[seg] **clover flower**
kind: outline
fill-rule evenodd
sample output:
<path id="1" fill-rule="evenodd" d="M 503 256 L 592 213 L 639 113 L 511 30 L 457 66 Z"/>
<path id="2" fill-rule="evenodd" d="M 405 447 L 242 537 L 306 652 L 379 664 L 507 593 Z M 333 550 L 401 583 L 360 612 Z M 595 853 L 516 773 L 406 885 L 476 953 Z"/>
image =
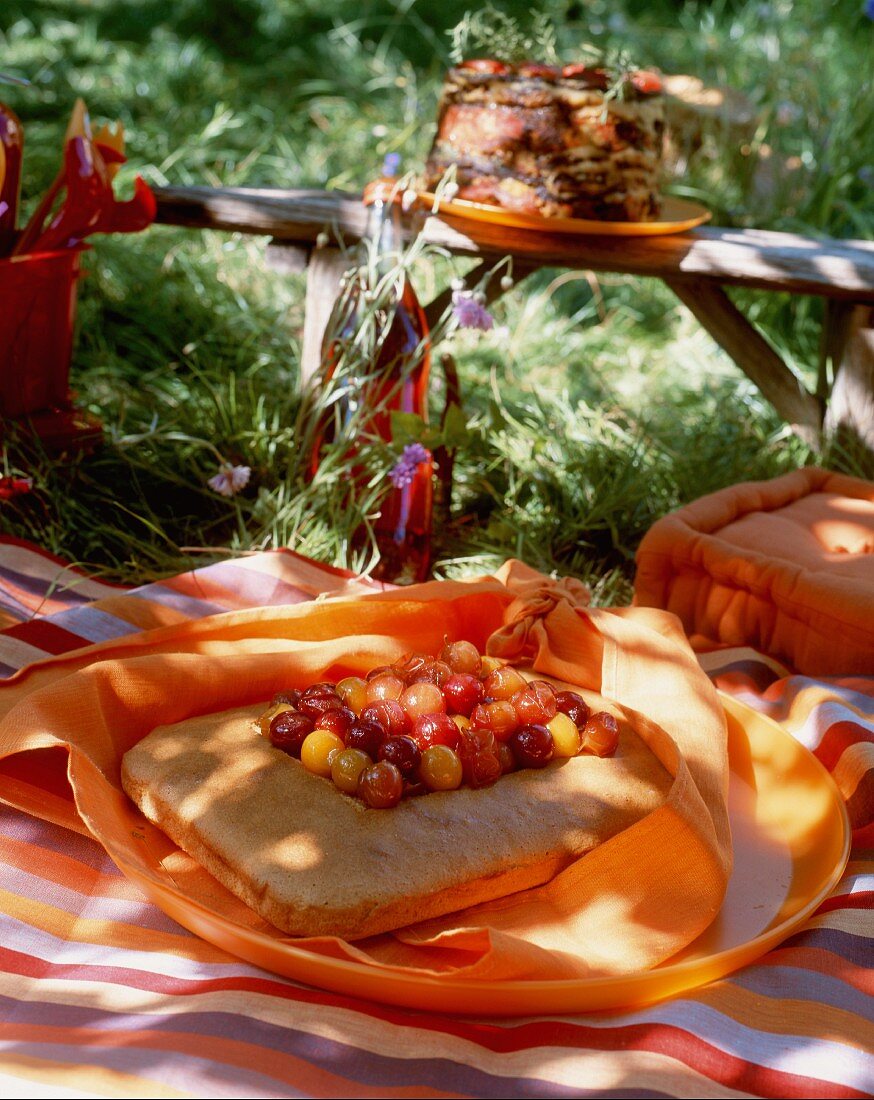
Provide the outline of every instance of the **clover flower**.
<path id="1" fill-rule="evenodd" d="M 491 315 L 470 291 L 456 290 L 452 296 L 452 308 L 459 327 L 484 331 L 490 331 L 494 326 L 494 321 Z"/>
<path id="2" fill-rule="evenodd" d="M 401 456 L 388 475 L 394 487 L 399 489 L 410 485 L 413 481 L 419 466 L 430 461 L 432 454 L 420 443 L 414 443 L 405 446 Z"/>
<path id="3" fill-rule="evenodd" d="M 219 467 L 218 473 L 209 479 L 207 483 L 213 490 L 224 496 L 231 497 L 242 490 L 249 482 L 251 475 L 251 468 L 244 465 L 234 465 L 228 462 L 222 462 Z"/>

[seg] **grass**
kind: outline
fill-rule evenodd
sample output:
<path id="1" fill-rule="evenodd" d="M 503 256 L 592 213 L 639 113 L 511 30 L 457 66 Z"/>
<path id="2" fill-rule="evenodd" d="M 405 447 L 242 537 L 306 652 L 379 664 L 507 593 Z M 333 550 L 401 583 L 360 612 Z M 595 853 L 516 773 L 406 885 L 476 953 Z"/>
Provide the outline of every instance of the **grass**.
<path id="1" fill-rule="evenodd" d="M 350 516 L 338 508 L 336 495 L 307 485 L 300 457 L 298 379 L 304 288 L 303 278 L 268 271 L 259 239 L 156 227 L 137 237 L 95 239 L 82 292 L 72 381 L 80 403 L 104 420 L 108 443 L 92 455 L 59 462 L 44 454 L 27 457 L 35 491 L 0 507 L 0 527 L 113 579 L 142 582 L 230 553 L 286 545 L 323 560 L 347 564 Z M 725 485 L 821 461 L 864 474 L 846 455 L 814 453 L 796 440 L 751 385 L 702 332 L 664 286 L 654 280 L 542 271 L 511 291 L 496 310 L 508 334 L 454 338 L 469 429 L 457 454 L 451 518 L 437 533 L 438 576 L 480 572 L 514 554 L 545 570 L 575 573 L 592 583 L 599 603 L 628 600 L 636 545 L 652 522 L 671 508 Z M 95 119 L 123 118 L 130 161 L 118 179 L 125 194 L 137 170 L 152 182 L 360 188 L 387 151 L 400 150 L 410 168 L 423 162 L 450 40 L 445 36 L 466 4 L 417 0 L 183 0 L 171 6 L 160 0 L 6 0 L 0 20 L 1 69 L 32 79 L 31 89 L 3 89 L 27 128 L 24 190 L 30 207 L 56 170 L 63 127 L 75 96 L 84 95 Z M 564 42 L 586 38 L 631 48 L 652 64 L 747 90 L 761 120 L 744 153 L 728 156 L 711 137 L 674 190 L 707 201 L 721 224 L 756 225 L 816 235 L 869 237 L 874 229 L 870 160 L 874 97 L 859 86 L 872 30 L 855 0 L 718 0 L 708 3 L 547 3 Z M 815 385 L 820 303 L 809 298 L 736 292 L 736 298 L 809 385 Z M 206 487 L 220 457 L 252 466 L 251 486 L 230 502 Z M 448 274 L 446 260 L 419 263 L 413 276 L 423 298 L 431 297 Z"/>

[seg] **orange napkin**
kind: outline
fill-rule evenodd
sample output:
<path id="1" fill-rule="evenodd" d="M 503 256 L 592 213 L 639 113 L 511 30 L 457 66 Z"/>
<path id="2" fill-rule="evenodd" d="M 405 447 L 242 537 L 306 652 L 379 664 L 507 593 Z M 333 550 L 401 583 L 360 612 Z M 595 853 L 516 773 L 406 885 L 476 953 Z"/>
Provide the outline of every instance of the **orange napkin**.
<path id="1" fill-rule="evenodd" d="M 673 615 L 646 609 L 590 610 L 586 588 L 571 579 L 556 582 L 514 561 L 492 578 L 427 584 L 354 598 L 226 614 L 145 632 L 30 666 L 0 688 L 0 772 L 4 799 L 38 815 L 65 822 L 64 793 L 57 774 L 59 746 L 69 753 L 68 776 L 80 819 L 124 869 L 261 934 L 286 939 L 251 912 L 148 824 L 120 789 L 120 760 L 125 751 L 156 726 L 269 698 L 276 690 L 355 673 L 395 660 L 411 650 L 438 651 L 445 638 L 467 638 L 486 651 L 595 691 L 634 713 L 635 726 L 674 779 L 666 804 L 567 868 L 545 886 L 421 925 L 351 945 L 331 937 L 290 941 L 316 954 L 453 979 L 572 978 L 622 974 L 655 966 L 688 944 L 713 920 L 722 902 L 732 861 L 726 804 L 728 772 L 725 723 L 716 693 L 697 664 Z"/>

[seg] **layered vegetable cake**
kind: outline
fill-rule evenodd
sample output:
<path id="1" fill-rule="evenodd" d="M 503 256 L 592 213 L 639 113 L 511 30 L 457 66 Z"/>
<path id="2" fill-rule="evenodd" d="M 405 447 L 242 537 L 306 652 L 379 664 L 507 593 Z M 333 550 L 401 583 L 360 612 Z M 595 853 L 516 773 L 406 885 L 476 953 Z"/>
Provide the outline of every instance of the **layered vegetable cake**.
<path id="1" fill-rule="evenodd" d="M 456 198 L 496 206 L 519 213 L 550 217 L 644 222 L 659 216 L 658 188 L 664 121 L 661 79 L 654 73 L 641 71 L 619 74 L 580 63 L 558 66 L 531 63 L 511 64 L 489 59 L 464 61 L 446 75 L 439 106 L 437 132 L 426 166 L 425 188 L 433 191 L 451 168 L 455 169 Z"/>

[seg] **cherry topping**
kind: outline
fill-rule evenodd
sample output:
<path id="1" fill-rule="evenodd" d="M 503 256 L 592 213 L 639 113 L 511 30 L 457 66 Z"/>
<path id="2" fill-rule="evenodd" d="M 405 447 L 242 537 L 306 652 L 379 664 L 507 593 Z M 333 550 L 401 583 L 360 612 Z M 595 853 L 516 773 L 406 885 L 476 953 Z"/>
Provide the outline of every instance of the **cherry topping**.
<path id="1" fill-rule="evenodd" d="M 490 703 L 486 703 L 476 706 L 471 715 L 471 725 L 476 728 L 490 730 L 497 740 L 506 740 L 519 727 L 519 720 L 513 704 L 508 700 L 498 700 Z"/>
<path id="2" fill-rule="evenodd" d="M 460 734 L 459 727 L 452 717 L 444 713 L 435 713 L 421 716 L 414 722 L 411 737 L 422 752 L 433 744 L 442 744 L 452 748 L 457 746 Z"/>
<path id="3" fill-rule="evenodd" d="M 408 677 L 408 682 L 412 684 L 419 683 L 432 683 L 442 688 L 452 675 L 452 670 L 446 662 L 439 660 L 432 660 L 422 666 Z"/>
<path id="4" fill-rule="evenodd" d="M 411 684 L 400 697 L 400 702 L 411 719 L 414 720 L 425 715 L 441 712 L 445 712 L 445 703 L 442 692 L 436 684 L 426 682 Z"/>
<path id="5" fill-rule="evenodd" d="M 640 93 L 644 95 L 653 95 L 660 94 L 663 89 L 661 77 L 656 73 L 652 71 L 641 70 L 631 75 L 631 82 L 634 88 Z"/>
<path id="6" fill-rule="evenodd" d="M 366 697 L 369 704 L 375 703 L 384 700 L 397 700 L 403 692 L 406 685 L 404 680 L 394 672 L 387 672 L 368 681 L 366 689 Z"/>
<path id="7" fill-rule="evenodd" d="M 334 756 L 331 763 L 331 777 L 335 785 L 345 793 L 354 795 L 357 791 L 359 780 L 362 772 L 373 764 L 370 757 L 361 750 L 346 748 Z"/>
<path id="8" fill-rule="evenodd" d="M 569 63 L 562 68 L 562 76 L 567 79 L 579 80 L 587 87 L 604 91 L 609 87 L 610 81 L 609 73 L 603 69 L 592 68 L 584 63 Z"/>
<path id="9" fill-rule="evenodd" d="M 446 643 L 440 653 L 440 659 L 448 664 L 454 673 L 471 675 L 479 678 L 482 668 L 482 659 L 477 647 L 467 640 L 460 640 L 452 643 Z"/>
<path id="10" fill-rule="evenodd" d="M 513 734 L 509 742 L 517 762 L 522 767 L 540 768 L 546 766 L 552 759 L 554 755 L 554 745 L 551 733 L 545 726 L 538 724 L 529 724 L 522 727 Z"/>
<path id="11" fill-rule="evenodd" d="M 385 699 L 365 707 L 362 711 L 360 716 L 361 720 L 375 722 L 390 736 L 397 736 L 405 734 L 409 731 L 411 724 L 409 717 L 400 703 L 393 699 Z"/>
<path id="12" fill-rule="evenodd" d="M 426 749 L 422 756 L 422 760 L 420 768 L 420 776 L 425 785 L 432 790 L 450 790 L 457 789 L 461 784 L 463 776 L 462 764 L 458 755 L 454 750 L 445 745 L 437 744 Z"/>
<path id="13" fill-rule="evenodd" d="M 493 59 L 469 59 L 461 62 L 459 68 L 466 70 L 488 74 L 503 75 L 510 72 L 510 67 L 506 64 L 500 61 Z"/>
<path id="14" fill-rule="evenodd" d="M 473 788 L 479 788 L 492 784 L 499 778 L 503 771 L 494 734 L 489 729 L 471 727 L 459 732 L 458 754 L 462 764 L 464 782 Z"/>
<path id="15" fill-rule="evenodd" d="M 271 698 L 269 706 L 271 707 L 284 704 L 296 708 L 300 699 L 302 692 L 298 690 L 293 690 L 286 692 L 278 692 Z"/>
<path id="16" fill-rule="evenodd" d="M 313 696 L 328 695 L 336 694 L 336 685 L 331 682 L 319 682 L 310 685 L 300 693 L 302 697 L 308 698 Z"/>
<path id="17" fill-rule="evenodd" d="M 405 736 L 389 737 L 379 748 L 378 756 L 379 760 L 385 760 L 395 765 L 405 779 L 414 779 L 420 767 L 422 755 L 417 745 L 410 737 Z"/>
<path id="18" fill-rule="evenodd" d="M 580 730 L 584 727 L 589 717 L 590 709 L 583 698 L 578 693 L 570 691 L 561 691 L 556 694 L 557 711 L 568 715 Z"/>
<path id="19" fill-rule="evenodd" d="M 302 744 L 307 735 L 314 729 L 313 719 L 296 711 L 286 710 L 276 715 L 270 723 L 269 738 L 273 745 L 289 755 L 299 758 Z"/>
<path id="20" fill-rule="evenodd" d="M 491 696 L 496 700 L 508 700 L 517 692 L 526 688 L 526 682 L 517 670 L 509 666 L 502 666 L 497 668 L 487 676 L 484 682 L 484 691 L 487 696 Z"/>
<path id="21" fill-rule="evenodd" d="M 346 735 L 356 719 L 355 711 L 346 706 L 341 706 L 322 713 L 315 721 L 316 728 L 328 730 L 345 740 Z"/>
<path id="22" fill-rule="evenodd" d="M 366 681 L 359 677 L 349 676 L 340 681 L 337 686 L 337 692 L 345 704 L 358 714 L 367 703 L 367 686 Z"/>
<path id="23" fill-rule="evenodd" d="M 303 694 L 298 705 L 301 713 L 306 714 L 315 719 L 320 718 L 326 711 L 343 707 L 343 703 L 339 696 L 333 690 L 332 693 L 316 694 L 311 695 Z"/>
<path id="24" fill-rule="evenodd" d="M 550 80 L 556 79 L 562 71 L 557 67 L 535 62 L 527 62 L 520 64 L 517 68 L 517 74 L 523 77 L 534 79 L 534 78 Z"/>
<path id="25" fill-rule="evenodd" d="M 422 654 L 412 654 L 406 656 L 393 666 L 393 672 L 400 677 L 407 683 L 411 682 L 410 678 L 432 659 Z"/>
<path id="26" fill-rule="evenodd" d="M 346 735 L 345 742 L 347 748 L 355 748 L 364 752 L 373 759 L 377 758 L 378 750 L 385 738 L 385 732 L 382 727 L 371 721 L 364 721 L 359 718 L 350 728 Z"/>
<path id="27" fill-rule="evenodd" d="M 557 708 L 555 692 L 549 684 L 542 680 L 530 682 L 526 688 L 512 696 L 511 701 L 520 724 L 533 723 L 545 724 L 555 716 Z"/>
<path id="28" fill-rule="evenodd" d="M 507 773 L 515 770 L 516 766 L 516 760 L 511 747 L 508 742 L 497 742 L 497 754 L 502 769 L 502 773 Z"/>
<path id="29" fill-rule="evenodd" d="M 380 761 L 363 771 L 360 776 L 357 791 L 359 797 L 371 808 L 389 808 L 398 804 L 403 794 L 403 778 L 398 768 L 388 761 Z"/>
<path id="30" fill-rule="evenodd" d="M 611 755 L 615 752 L 618 745 L 619 735 L 619 729 L 616 717 L 606 712 L 599 712 L 592 715 L 586 723 L 581 735 L 581 749 L 601 757 Z"/>
<path id="31" fill-rule="evenodd" d="M 366 674 L 366 680 L 369 681 L 386 674 L 396 674 L 397 670 L 391 666 L 379 666 L 372 669 Z"/>
<path id="32" fill-rule="evenodd" d="M 475 675 L 463 673 L 455 673 L 447 680 L 443 687 L 443 693 L 448 709 L 469 718 L 473 709 L 483 699 L 483 688 L 482 683 Z"/>

